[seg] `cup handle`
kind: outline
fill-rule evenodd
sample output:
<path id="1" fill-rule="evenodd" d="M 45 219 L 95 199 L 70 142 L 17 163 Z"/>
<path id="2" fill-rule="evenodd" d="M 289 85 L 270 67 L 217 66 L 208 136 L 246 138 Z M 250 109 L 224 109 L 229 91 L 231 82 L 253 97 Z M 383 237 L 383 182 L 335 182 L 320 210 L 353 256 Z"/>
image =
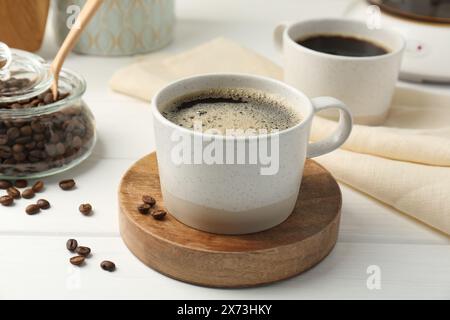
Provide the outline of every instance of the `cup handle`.
<path id="1" fill-rule="evenodd" d="M 328 137 L 320 141 L 308 144 L 307 158 L 313 158 L 333 151 L 341 146 L 348 138 L 352 130 L 353 123 L 350 111 L 344 103 L 332 97 L 319 97 L 311 99 L 315 114 L 322 110 L 331 109 L 338 109 L 340 113 L 339 121 L 337 129 Z"/>
<path id="2" fill-rule="evenodd" d="M 275 28 L 273 32 L 273 36 L 275 47 L 279 50 L 277 51 L 282 52 L 283 46 L 283 35 L 288 25 L 288 22 L 280 22 Z"/>

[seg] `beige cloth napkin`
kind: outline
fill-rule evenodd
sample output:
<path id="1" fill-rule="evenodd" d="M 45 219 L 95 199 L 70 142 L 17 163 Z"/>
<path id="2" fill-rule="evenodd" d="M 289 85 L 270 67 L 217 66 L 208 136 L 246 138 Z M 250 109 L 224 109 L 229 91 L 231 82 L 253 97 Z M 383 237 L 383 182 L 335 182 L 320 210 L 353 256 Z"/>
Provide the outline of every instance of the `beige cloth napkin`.
<path id="1" fill-rule="evenodd" d="M 337 179 L 445 233 L 450 234 L 450 96 L 441 96 L 420 91 L 399 88 L 396 92 L 390 114 L 384 126 L 374 127 L 356 125 L 351 136 L 342 149 L 316 159 L 330 170 Z M 151 100 L 152 95 L 169 82 L 184 77 L 196 74 L 216 72 L 234 72 L 256 74 L 281 79 L 283 74 L 281 68 L 269 60 L 227 39 L 218 38 L 186 52 L 173 56 L 151 55 L 117 72 L 113 77 L 110 84 L 114 90 L 146 100 Z M 331 133 L 335 126 L 335 122 L 317 116 L 313 123 L 312 140 L 318 140 Z"/>
<path id="2" fill-rule="evenodd" d="M 110 82 L 112 89 L 119 92 L 145 100 L 150 101 L 152 96 L 169 82 L 185 77 L 200 74 L 216 72 L 245 73 L 266 76 L 282 79 L 282 70 L 276 65 L 269 60 L 249 50 L 244 48 L 232 41 L 222 38 L 218 38 L 183 53 L 169 57 L 165 57 L 161 55 L 151 55 L 135 63 L 116 72 Z"/>

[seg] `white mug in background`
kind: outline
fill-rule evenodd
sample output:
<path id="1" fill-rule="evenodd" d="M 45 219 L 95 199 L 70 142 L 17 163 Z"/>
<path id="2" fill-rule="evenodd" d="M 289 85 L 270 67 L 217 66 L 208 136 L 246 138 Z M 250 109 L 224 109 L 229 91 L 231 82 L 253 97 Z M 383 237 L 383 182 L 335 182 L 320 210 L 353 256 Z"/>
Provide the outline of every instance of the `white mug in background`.
<path id="1" fill-rule="evenodd" d="M 405 41 L 402 36 L 393 31 L 382 29 L 372 30 L 367 28 L 366 24 L 358 21 L 339 19 L 316 19 L 291 24 L 283 23 L 278 26 L 274 32 L 275 45 L 283 52 L 284 81 L 300 90 L 310 97 L 322 95 L 332 96 L 344 102 L 351 110 L 355 124 L 378 125 L 384 122 L 388 113 L 398 77 L 403 53 L 405 46 Z M 380 55 L 367 57 L 353 57 L 327 54 L 304 47 L 296 42 L 316 35 L 334 35 L 356 37 L 379 45 L 388 50 L 388 53 Z M 329 112 L 323 115 L 333 117 Z"/>
<path id="2" fill-rule="evenodd" d="M 152 102 L 152 108 L 161 188 L 165 206 L 172 216 L 187 225 L 200 230 L 222 234 L 243 234 L 256 232 L 268 229 L 282 223 L 292 212 L 298 197 L 305 159 L 318 156 L 333 151 L 344 143 L 350 134 L 352 126 L 351 114 L 343 103 L 331 97 L 308 98 L 301 92 L 277 80 L 256 76 L 233 74 L 212 74 L 192 77 L 180 80 L 168 85 L 155 96 Z M 294 126 L 278 133 L 270 133 L 264 137 L 259 135 L 247 136 L 236 136 L 214 135 L 181 127 L 166 119 L 162 113 L 169 103 L 174 99 L 198 92 L 220 88 L 248 88 L 280 97 L 299 114 L 302 120 Z M 212 144 L 219 146 L 227 146 L 223 149 L 223 159 L 227 159 L 231 153 L 233 160 L 239 151 L 239 146 L 245 146 L 245 150 L 264 138 L 277 141 L 277 145 L 271 145 L 271 155 L 278 156 L 276 170 L 268 174 L 261 174 L 268 164 L 259 157 L 255 163 L 233 164 L 199 162 L 191 161 L 196 158 L 196 144 L 202 152 Z M 310 130 L 314 114 L 324 109 L 336 109 L 340 111 L 340 122 L 334 134 L 322 141 L 309 143 Z M 183 151 L 183 161 L 173 160 L 179 154 L 181 141 L 188 141 L 187 146 Z"/>

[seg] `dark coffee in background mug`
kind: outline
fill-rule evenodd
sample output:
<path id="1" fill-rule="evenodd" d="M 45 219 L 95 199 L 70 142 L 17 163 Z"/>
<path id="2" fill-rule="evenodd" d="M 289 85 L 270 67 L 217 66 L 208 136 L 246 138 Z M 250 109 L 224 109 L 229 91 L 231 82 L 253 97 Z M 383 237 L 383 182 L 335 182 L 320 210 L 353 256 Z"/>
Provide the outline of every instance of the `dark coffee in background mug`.
<path id="1" fill-rule="evenodd" d="M 406 46 L 405 40 L 401 34 L 387 28 L 375 29 L 369 29 L 364 21 L 346 19 L 321 18 L 301 21 L 289 24 L 283 23 L 279 24 L 274 31 L 275 44 L 283 54 L 283 61 L 284 81 L 305 93 L 309 97 L 325 95 L 335 97 L 347 104 L 352 112 L 355 123 L 367 125 L 379 125 L 384 123 L 389 112 L 399 73 L 403 53 Z M 325 110 L 321 115 L 331 118 L 336 119 L 336 114 Z"/>
<path id="2" fill-rule="evenodd" d="M 309 37 L 295 41 L 300 45 L 319 52 L 335 55 L 354 57 L 368 57 L 386 54 L 390 51 L 380 45 L 368 40 L 351 36 L 341 35 L 314 35 Z"/>

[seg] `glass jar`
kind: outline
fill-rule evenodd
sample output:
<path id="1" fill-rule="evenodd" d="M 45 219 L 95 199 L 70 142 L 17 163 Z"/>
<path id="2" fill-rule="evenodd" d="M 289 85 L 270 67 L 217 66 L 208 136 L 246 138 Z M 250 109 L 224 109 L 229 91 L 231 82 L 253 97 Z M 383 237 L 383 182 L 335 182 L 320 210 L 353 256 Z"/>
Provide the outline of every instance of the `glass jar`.
<path id="1" fill-rule="evenodd" d="M 24 51 L 12 50 L 10 56 L 5 51 L 4 46 L 0 45 L 0 82 L 0 107 L 0 179 L 12 179 L 19 178 L 31 179 L 56 174 L 76 166 L 91 154 L 96 141 L 95 121 L 92 113 L 82 99 L 86 89 L 86 84 L 83 78 L 71 71 L 63 69 L 60 75 L 59 87 L 61 99 L 44 104 L 43 100 L 48 93 L 52 80 L 49 66 L 39 57 Z"/>

